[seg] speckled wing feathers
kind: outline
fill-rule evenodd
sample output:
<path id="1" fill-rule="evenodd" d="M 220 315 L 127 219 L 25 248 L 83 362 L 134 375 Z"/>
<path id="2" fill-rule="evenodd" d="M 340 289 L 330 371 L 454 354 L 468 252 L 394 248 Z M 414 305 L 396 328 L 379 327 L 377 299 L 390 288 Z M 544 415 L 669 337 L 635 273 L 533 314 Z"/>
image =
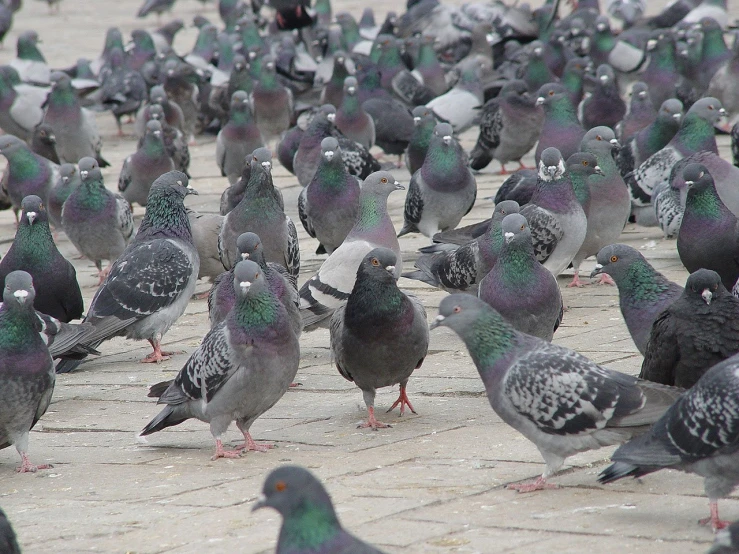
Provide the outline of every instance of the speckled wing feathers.
<path id="1" fill-rule="evenodd" d="M 558 219 L 552 215 L 549 211 L 532 204 L 527 204 L 521 209 L 520 213 L 525 217 L 529 224 L 531 231 L 533 244 L 536 257 L 542 263 L 546 261 L 555 249 L 558 243 L 565 234 Z"/>

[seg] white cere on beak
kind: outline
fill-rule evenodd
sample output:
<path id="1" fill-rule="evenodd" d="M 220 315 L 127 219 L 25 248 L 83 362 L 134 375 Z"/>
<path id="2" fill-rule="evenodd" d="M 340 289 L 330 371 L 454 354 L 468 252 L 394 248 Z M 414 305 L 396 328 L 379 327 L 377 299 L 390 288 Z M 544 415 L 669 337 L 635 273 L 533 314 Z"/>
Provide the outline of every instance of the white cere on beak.
<path id="1" fill-rule="evenodd" d="M 506 243 L 510 243 L 513 239 L 514 237 L 514 233 L 510 232 L 505 232 L 504 235 L 504 237 L 506 241 Z"/>
<path id="2" fill-rule="evenodd" d="M 13 295 L 21 304 L 25 303 L 27 297 L 28 297 L 29 293 L 27 290 L 21 289 L 14 292 Z"/>
<path id="3" fill-rule="evenodd" d="M 261 162 L 262 167 L 267 171 L 271 171 L 272 164 L 268 161 L 264 161 L 266 162 Z"/>
<path id="4" fill-rule="evenodd" d="M 616 146 L 620 146 L 620 144 L 618 140 L 614 138 L 609 141 L 611 145 Z"/>
<path id="5" fill-rule="evenodd" d="M 545 101 L 544 97 L 538 97 L 536 100 L 535 105 L 538 106 L 543 105 L 543 104 Z"/>
<path id="6" fill-rule="evenodd" d="M 239 286 L 243 294 L 247 293 L 251 285 L 251 282 L 247 281 L 239 282 Z"/>
<path id="7" fill-rule="evenodd" d="M 80 175 L 83 179 L 86 178 L 89 172 L 86 170 L 81 170 L 80 173 Z"/>
<path id="8" fill-rule="evenodd" d="M 596 264 L 595 266 L 595 270 L 601 270 L 603 267 L 603 265 L 601 264 Z"/>
<path id="9" fill-rule="evenodd" d="M 347 92 L 350 94 L 354 94 L 356 92 L 356 88 L 352 86 L 347 88 Z"/>
<path id="10" fill-rule="evenodd" d="M 721 116 L 725 116 L 727 115 L 727 111 L 723 108 L 721 108 L 720 110 L 719 108 L 719 113 Z"/>
<path id="11" fill-rule="evenodd" d="M 178 185 L 182 186 L 182 182 L 181 180 L 177 180 L 176 183 Z"/>
<path id="12" fill-rule="evenodd" d="M 154 136 L 159 137 L 161 136 L 161 131 L 157 130 L 153 132 Z"/>
<path id="13" fill-rule="evenodd" d="M 638 94 L 639 98 L 641 98 L 643 99 L 647 97 L 647 91 L 640 91 Z"/>
<path id="14" fill-rule="evenodd" d="M 325 152 L 324 153 L 324 157 L 329 161 L 331 161 L 334 156 L 334 151 L 328 150 Z"/>
<path id="15" fill-rule="evenodd" d="M 393 273 L 395 269 L 395 266 L 393 265 L 388 265 L 390 266 L 386 266 L 385 268 L 389 273 Z"/>
<path id="16" fill-rule="evenodd" d="M 690 180 L 686 180 L 685 182 L 686 186 L 688 186 L 689 187 L 694 185 L 694 181 Z"/>
<path id="17" fill-rule="evenodd" d="M 413 118 L 414 124 L 418 124 L 421 120 L 421 117 L 416 116 L 414 117 Z"/>
<path id="18" fill-rule="evenodd" d="M 609 82 L 608 81 L 609 79 L 607 75 L 601 75 L 599 78 L 599 80 L 603 83 Z"/>
<path id="19" fill-rule="evenodd" d="M 246 260 L 249 259 L 250 255 L 248 252 L 243 252 L 245 253 L 241 253 L 241 256 L 242 260 Z"/>
<path id="20" fill-rule="evenodd" d="M 435 318 L 435 322 L 438 324 L 444 321 L 446 317 L 440 314 Z"/>
<path id="21" fill-rule="evenodd" d="M 707 305 L 710 305 L 713 296 L 712 292 L 708 289 L 704 289 L 702 293 L 701 292 L 701 296 Z"/>
<path id="22" fill-rule="evenodd" d="M 442 137 L 443 142 L 448 145 L 451 143 L 452 136 L 446 135 Z"/>
<path id="23" fill-rule="evenodd" d="M 673 118 L 679 121 L 681 118 L 681 114 L 679 113 L 673 114 Z"/>
<path id="24" fill-rule="evenodd" d="M 330 113 L 328 114 L 327 115 L 327 119 L 331 122 L 333 123 L 335 120 L 335 113 Z"/>
<path id="25" fill-rule="evenodd" d="M 27 218 L 30 225 L 31 224 L 32 225 L 37 217 L 37 213 L 32 211 L 26 213 Z"/>

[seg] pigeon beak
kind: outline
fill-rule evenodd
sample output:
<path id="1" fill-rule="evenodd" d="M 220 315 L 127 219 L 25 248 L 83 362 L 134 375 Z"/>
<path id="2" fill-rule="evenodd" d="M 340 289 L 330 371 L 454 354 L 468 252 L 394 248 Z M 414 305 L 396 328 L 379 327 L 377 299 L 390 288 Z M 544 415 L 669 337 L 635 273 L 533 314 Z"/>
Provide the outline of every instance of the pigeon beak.
<path id="1" fill-rule="evenodd" d="M 546 169 L 547 174 L 551 177 L 553 178 L 556 175 L 558 168 L 557 166 L 547 166 Z"/>
<path id="2" fill-rule="evenodd" d="M 89 172 L 86 170 L 81 170 L 80 173 L 81 178 L 84 179 L 87 177 Z"/>
<path id="3" fill-rule="evenodd" d="M 263 162 L 261 162 L 262 167 L 268 172 L 271 172 L 271 168 L 272 168 L 271 162 L 267 161 Z"/>
<path id="4" fill-rule="evenodd" d="M 242 292 L 242 294 L 246 294 L 250 288 L 251 284 L 251 282 L 247 281 L 243 281 L 239 283 L 239 286 Z"/>
<path id="5" fill-rule="evenodd" d="M 704 300 L 707 305 L 710 305 L 713 296 L 712 292 L 708 289 L 704 289 L 701 294 L 702 299 Z"/>
<path id="6" fill-rule="evenodd" d="M 66 184 L 69 182 L 69 177 L 65 176 L 63 178 L 62 176 L 62 181 L 65 185 Z"/>
<path id="7" fill-rule="evenodd" d="M 246 260 L 249 259 L 250 255 L 249 253 L 245 252 L 240 254 L 242 260 Z"/>
<path id="8" fill-rule="evenodd" d="M 605 31 L 607 27 L 604 23 L 600 23 L 596 25 L 596 29 L 601 32 Z"/>
<path id="9" fill-rule="evenodd" d="M 536 106 L 540 106 L 544 104 L 545 100 L 544 97 L 538 97 L 535 102 L 535 103 Z"/>
<path id="10" fill-rule="evenodd" d="M 451 143 L 451 139 L 452 137 L 448 135 L 446 135 L 442 137 L 444 144 L 448 145 Z"/>
<path id="11" fill-rule="evenodd" d="M 646 49 L 649 51 L 654 50 L 657 44 L 657 40 L 653 39 L 649 39 L 647 42 Z"/>
<path id="12" fill-rule="evenodd" d="M 413 118 L 414 124 L 416 125 L 421 121 L 421 117 L 416 116 L 416 117 Z"/>
<path id="13" fill-rule="evenodd" d="M 264 508 L 268 506 L 266 497 L 262 497 L 252 506 L 251 511 L 253 512 L 260 509 Z"/>
<path id="14" fill-rule="evenodd" d="M 333 123 L 335 121 L 335 117 L 336 117 L 335 113 L 330 113 L 328 114 L 327 115 L 327 119 L 331 122 Z"/>
<path id="15" fill-rule="evenodd" d="M 603 176 L 604 175 L 605 175 L 603 171 L 600 167 L 601 166 L 596 165 L 594 168 L 595 174 Z"/>
<path id="16" fill-rule="evenodd" d="M 642 99 L 648 98 L 647 97 L 647 91 L 642 91 L 638 93 L 638 97 Z"/>
<path id="17" fill-rule="evenodd" d="M 324 156 L 328 162 L 332 160 L 334 156 L 334 152 L 329 150 L 325 152 L 324 151 Z"/>
<path id="18" fill-rule="evenodd" d="M 614 138 L 609 141 L 611 145 L 615 148 L 620 148 L 621 146 L 618 140 Z"/>
<path id="19" fill-rule="evenodd" d="M 351 95 L 355 94 L 356 90 L 356 88 L 352 86 L 347 88 L 347 93 Z"/>
<path id="20" fill-rule="evenodd" d="M 397 181 L 395 181 L 394 184 L 394 190 L 405 190 L 405 187 L 402 185 Z"/>
<path id="21" fill-rule="evenodd" d="M 188 186 L 186 187 L 187 193 L 185 194 L 190 195 L 199 195 L 199 194 L 189 183 Z"/>
<path id="22" fill-rule="evenodd" d="M 161 131 L 158 130 L 153 132 L 154 136 L 159 137 L 161 136 Z"/>
<path id="23" fill-rule="evenodd" d="M 603 265 L 601 264 L 597 264 L 593 270 L 590 275 L 590 279 L 596 276 L 601 274 L 603 269 Z"/>
<path id="24" fill-rule="evenodd" d="M 727 112 L 724 108 L 720 108 L 722 109 L 719 109 L 719 115 L 722 116 L 727 116 Z"/>
<path id="25" fill-rule="evenodd" d="M 536 56 L 540 56 L 542 53 L 542 48 L 538 47 L 534 49 L 533 52 Z"/>
<path id="26" fill-rule="evenodd" d="M 47 136 L 48 140 L 52 143 L 56 143 L 56 138 L 54 134 L 51 134 Z"/>
<path id="27" fill-rule="evenodd" d="M 686 180 L 685 183 L 687 187 L 690 187 L 694 185 L 694 181 L 690 180 Z"/>
<path id="28" fill-rule="evenodd" d="M 32 211 L 26 213 L 27 218 L 30 225 L 33 225 L 34 222 L 37 217 L 37 213 Z"/>
<path id="29" fill-rule="evenodd" d="M 609 77 L 606 75 L 601 75 L 599 78 L 600 82 L 605 84 L 606 83 L 609 81 Z"/>
<path id="30" fill-rule="evenodd" d="M 676 113 L 675 115 L 674 113 L 672 117 L 677 121 L 680 121 L 681 119 L 681 115 L 680 113 Z"/>
<path id="31" fill-rule="evenodd" d="M 438 315 L 435 319 L 430 325 L 430 329 L 434 329 L 442 325 L 446 317 L 442 315 Z"/>
<path id="32" fill-rule="evenodd" d="M 29 294 L 27 290 L 26 290 L 21 289 L 14 292 L 13 295 L 17 300 L 20 304 L 24 304 Z"/>
<path id="33" fill-rule="evenodd" d="M 385 268 L 390 274 L 394 274 L 395 268 L 395 266 L 393 265 L 388 265 L 390 266 L 386 266 Z"/>
<path id="34" fill-rule="evenodd" d="M 506 244 L 508 244 L 512 241 L 514 237 L 514 233 L 510 232 L 507 232 L 503 234 L 506 242 Z"/>

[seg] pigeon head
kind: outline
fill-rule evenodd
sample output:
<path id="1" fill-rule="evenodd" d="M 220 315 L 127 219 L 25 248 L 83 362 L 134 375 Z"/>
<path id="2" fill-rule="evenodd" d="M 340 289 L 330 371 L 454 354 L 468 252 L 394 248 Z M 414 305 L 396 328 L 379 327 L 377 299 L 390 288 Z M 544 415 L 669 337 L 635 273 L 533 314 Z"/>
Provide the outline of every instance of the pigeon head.
<path id="1" fill-rule="evenodd" d="M 333 123 L 336 115 L 336 111 L 335 107 L 331 104 L 323 104 L 319 110 L 319 113 L 324 115 L 329 122 Z"/>
<path id="2" fill-rule="evenodd" d="M 153 119 L 147 122 L 146 127 L 146 134 L 157 138 L 161 138 L 162 133 L 162 129 L 161 122 Z"/>
<path id="3" fill-rule="evenodd" d="M 451 125 L 447 123 L 440 123 L 435 126 L 433 133 L 434 136 L 440 138 L 442 143 L 447 146 L 452 144 L 453 138 L 453 130 Z"/>
<path id="4" fill-rule="evenodd" d="M 441 326 L 448 327 L 457 333 L 467 344 L 471 354 L 475 359 L 479 345 L 486 349 L 492 342 L 496 342 L 497 331 L 502 330 L 504 335 L 512 333 L 512 329 L 495 310 L 483 301 L 474 296 L 462 293 L 446 296 L 439 305 L 439 314 L 431 324 L 429 328 L 434 329 Z M 481 321 L 485 325 L 480 325 Z M 499 346 L 503 346 L 502 342 Z"/>
<path id="5" fill-rule="evenodd" d="M 683 177 L 687 186 L 692 189 L 701 190 L 713 184 L 713 179 L 707 168 L 703 165 L 699 163 L 690 163 L 683 169 Z"/>
<path id="6" fill-rule="evenodd" d="M 231 110 L 244 111 L 245 107 L 249 106 L 249 101 L 248 96 L 246 92 L 241 90 L 237 90 L 239 91 L 234 92 L 231 98 Z"/>
<path id="7" fill-rule="evenodd" d="M 168 103 L 168 98 L 163 86 L 157 85 L 152 88 L 149 95 L 149 99 L 151 104 L 159 104 L 163 106 Z"/>
<path id="8" fill-rule="evenodd" d="M 539 59 L 543 57 L 544 51 L 544 46 L 542 42 L 538 40 L 534 40 L 530 45 L 531 53 L 532 58 Z"/>
<path id="9" fill-rule="evenodd" d="M 357 274 L 358 281 L 365 277 L 369 277 L 379 282 L 388 283 L 395 283 L 395 272 L 397 261 L 397 255 L 391 250 L 383 247 L 379 247 L 372 250 L 365 256 L 360 265 Z"/>
<path id="10" fill-rule="evenodd" d="M 48 221 L 46 210 L 40 197 L 34 195 L 30 195 L 23 198 L 21 206 L 22 211 L 21 224 L 32 226 L 34 223 Z"/>
<path id="11" fill-rule="evenodd" d="M 239 71 L 244 70 L 247 66 L 246 60 L 242 54 L 236 54 L 233 59 L 233 66 L 234 70 Z"/>
<path id="12" fill-rule="evenodd" d="M 179 197 L 180 201 L 188 195 L 193 194 L 199 194 L 190 186 L 188 178 L 184 173 L 173 170 L 162 175 L 156 179 L 152 185 L 147 202 L 147 209 L 149 201 L 154 200 L 165 199 L 173 200 Z"/>
<path id="13" fill-rule="evenodd" d="M 264 285 L 264 278 L 263 273 L 259 265 L 255 262 L 251 260 L 242 260 L 237 263 L 234 269 L 234 291 L 236 291 L 238 297 L 244 297 L 252 288 L 256 292 L 257 288 Z"/>
<path id="14" fill-rule="evenodd" d="M 610 65 L 606 64 L 602 64 L 598 66 L 596 72 L 596 76 L 597 80 L 600 85 L 607 85 L 614 81 L 616 75 Z"/>
<path id="15" fill-rule="evenodd" d="M 572 58 L 566 63 L 563 74 L 563 81 L 565 81 L 567 76 L 577 76 L 580 80 L 584 74 L 588 69 L 589 63 L 590 63 L 588 58 Z"/>
<path id="16" fill-rule="evenodd" d="M 379 171 L 371 174 L 365 180 L 362 185 L 360 194 L 370 194 L 376 196 L 382 196 L 386 197 L 392 192 L 396 190 L 404 190 L 404 188 L 394 177 L 389 171 Z"/>
<path id="17" fill-rule="evenodd" d="M 680 122 L 683 116 L 683 105 L 681 101 L 673 98 L 664 101 L 662 104 L 658 113 L 658 118 L 664 120 L 671 120 L 678 123 Z"/>
<path id="18" fill-rule="evenodd" d="M 36 127 L 35 131 L 35 135 L 44 142 L 52 144 L 56 144 L 56 138 L 50 125 L 42 123 Z"/>
<path id="19" fill-rule="evenodd" d="M 348 95 L 353 96 L 357 94 L 358 88 L 358 83 L 355 77 L 350 76 L 350 77 L 345 78 L 344 83 L 344 93 Z"/>
<path id="20" fill-rule="evenodd" d="M 339 146 L 338 141 L 333 137 L 327 137 L 322 140 L 321 145 L 322 156 L 329 162 L 333 159 L 338 152 Z"/>
<path id="21" fill-rule="evenodd" d="M 433 111 L 425 106 L 418 106 L 413 109 L 412 114 L 414 122 L 416 126 L 423 120 L 427 118 L 434 118 Z"/>
<path id="22" fill-rule="evenodd" d="M 706 305 L 710 305 L 713 298 L 722 292 L 726 290 L 723 285 L 720 276 L 714 271 L 706 269 L 699 269 L 690 275 L 686 281 L 685 292 L 686 295 L 698 295 Z"/>
<path id="23" fill-rule="evenodd" d="M 518 213 L 514 213 L 506 216 L 502 221 L 501 226 L 501 230 L 506 244 L 522 242 L 531 242 L 531 237 L 529 225 L 525 217 Z"/>
<path id="24" fill-rule="evenodd" d="M 31 275 L 24 271 L 19 270 L 11 272 L 6 276 L 3 294 L 3 304 L 9 307 L 26 304 L 32 307 L 35 297 L 35 290 L 33 286 Z"/>
<path id="25" fill-rule="evenodd" d="M 712 97 L 704 97 L 694 103 L 688 111 L 686 115 L 686 119 L 691 118 L 699 118 L 707 121 L 714 125 L 726 116 L 727 112 L 722 106 L 721 102 L 717 99 Z"/>
<path id="26" fill-rule="evenodd" d="M 173 170 L 162 175 L 155 180 L 150 189 L 146 205 L 146 211 L 136 236 L 136 240 L 142 240 L 150 236 L 176 237 L 192 244 L 192 234 L 184 199 L 188 194 L 198 194 L 189 185 L 187 176 L 181 172 Z"/>
<path id="27" fill-rule="evenodd" d="M 66 91 L 72 89 L 71 78 L 66 73 L 59 71 L 55 71 L 50 75 L 50 80 L 52 84 L 52 90 Z"/>
<path id="28" fill-rule="evenodd" d="M 597 17 L 595 24 L 596 30 L 601 33 L 610 30 L 610 25 L 609 20 L 607 16 L 602 15 Z"/>
<path id="29" fill-rule="evenodd" d="M 79 166 L 80 176 L 83 182 L 96 179 L 101 176 L 101 172 L 98 163 L 96 159 L 91 157 L 83 157 L 79 162 Z"/>
<path id="30" fill-rule="evenodd" d="M 508 215 L 513 214 L 518 214 L 520 209 L 518 202 L 511 200 L 507 200 L 497 203 L 493 212 L 492 219 L 500 221 Z"/>
<path id="31" fill-rule="evenodd" d="M 585 150 L 584 146 L 587 145 L 591 147 L 587 150 L 595 149 L 598 151 L 602 150 L 609 151 L 617 151 L 621 146 L 617 139 L 612 129 L 606 126 L 598 126 L 589 130 L 584 136 L 581 142 L 581 148 Z"/>
<path id="32" fill-rule="evenodd" d="M 536 105 L 550 106 L 557 101 L 561 99 L 567 98 L 567 91 L 562 85 L 555 83 L 549 83 L 541 86 L 537 93 Z"/>
<path id="33" fill-rule="evenodd" d="M 21 150 L 28 149 L 26 143 L 22 141 L 18 138 L 13 135 L 2 135 L 0 138 L 0 154 L 5 156 L 6 158 Z"/>
<path id="34" fill-rule="evenodd" d="M 253 151 L 251 163 L 252 171 L 259 170 L 271 176 L 272 164 L 272 153 L 267 147 L 261 147 Z"/>
<path id="35" fill-rule="evenodd" d="M 261 240 L 257 234 L 250 232 L 246 232 L 238 236 L 236 244 L 242 260 L 250 259 L 259 263 L 257 259 L 261 253 L 262 258 L 263 256 L 263 246 Z"/>
<path id="36" fill-rule="evenodd" d="M 599 251 L 596 258 L 597 264 L 591 274 L 591 278 L 601 274 L 609 274 L 617 284 L 621 283 L 636 271 L 635 264 L 642 265 L 648 263 L 640 253 L 630 246 L 623 244 L 613 244 L 604 247 Z"/>
<path id="37" fill-rule="evenodd" d="M 148 115 L 150 120 L 165 121 L 165 115 L 163 107 L 159 104 L 153 103 L 148 108 Z"/>
<path id="38" fill-rule="evenodd" d="M 528 89 L 525 82 L 521 80 L 516 79 L 509 82 L 502 87 L 499 95 L 502 97 L 528 96 Z"/>
<path id="39" fill-rule="evenodd" d="M 552 181 L 560 179 L 565 174 L 565 163 L 559 150 L 553 147 L 549 147 L 543 151 L 540 158 L 538 174 L 540 179 L 547 181 Z"/>
<path id="40" fill-rule="evenodd" d="M 322 515 L 326 519 L 338 526 L 338 520 L 329 495 L 317 478 L 306 469 L 296 466 L 283 466 L 274 470 L 268 475 L 263 487 L 263 493 L 264 497 L 253 506 L 252 511 L 267 507 L 271 507 L 280 513 L 285 519 L 309 513 L 316 512 L 316 516 Z"/>
<path id="41" fill-rule="evenodd" d="M 37 45 L 41 42 L 36 31 L 28 30 L 19 35 L 16 43 L 17 57 L 26 60 L 45 61 L 44 57 L 38 49 Z"/>
<path id="42" fill-rule="evenodd" d="M 69 163 L 64 163 L 60 168 L 60 177 L 63 183 L 64 184 L 68 184 L 73 177 L 77 171 L 77 167 L 73 164 Z"/>
<path id="43" fill-rule="evenodd" d="M 601 175 L 605 175 L 599 166 L 598 166 L 596 157 L 592 154 L 583 152 L 579 152 L 570 156 L 567 161 L 567 172 L 574 173 L 587 177 L 594 174 Z"/>
<path id="44" fill-rule="evenodd" d="M 648 99 L 649 97 L 648 85 L 641 81 L 637 81 L 632 87 L 631 94 L 632 98 L 638 98 L 644 100 Z"/>

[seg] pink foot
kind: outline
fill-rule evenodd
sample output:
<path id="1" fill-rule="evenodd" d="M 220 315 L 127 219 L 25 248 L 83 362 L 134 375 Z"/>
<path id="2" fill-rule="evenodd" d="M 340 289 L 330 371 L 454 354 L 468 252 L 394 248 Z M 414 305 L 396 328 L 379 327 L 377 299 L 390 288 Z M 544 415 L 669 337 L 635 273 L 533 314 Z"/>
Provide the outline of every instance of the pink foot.
<path id="1" fill-rule="evenodd" d="M 579 275 L 576 271 L 572 281 L 567 285 L 568 288 L 572 288 L 574 287 L 581 288 L 585 286 L 585 283 L 580 280 Z"/>
<path id="2" fill-rule="evenodd" d="M 98 286 L 102 285 L 105 280 L 109 274 L 111 270 L 112 266 L 108 265 L 107 267 L 99 271 L 98 275 L 99 279 Z"/>
<path id="3" fill-rule="evenodd" d="M 386 424 L 377 421 L 374 414 L 374 408 L 369 406 L 368 411 L 368 421 L 357 426 L 357 428 L 370 428 L 376 430 L 379 428 L 390 428 L 393 426 Z"/>
<path id="4" fill-rule="evenodd" d="M 386 414 L 393 410 L 396 406 L 400 405 L 400 417 L 404 414 L 406 404 L 411 412 L 415 414 L 417 413 L 414 409 L 408 398 L 405 387 L 401 386 L 400 391 L 399 397 L 387 411 Z"/>
<path id="5" fill-rule="evenodd" d="M 506 169 L 504 164 L 501 164 L 501 169 L 498 174 L 499 175 L 503 176 L 504 175 L 508 175 L 509 173 Z"/>
<path id="6" fill-rule="evenodd" d="M 710 516 L 702 519 L 698 521 L 699 525 L 706 525 L 710 524 L 714 532 L 721 529 L 725 528 L 731 523 L 728 521 L 722 520 L 719 518 L 717 502 L 710 502 Z"/>
<path id="7" fill-rule="evenodd" d="M 216 439 L 216 450 L 214 454 L 211 458 L 212 462 L 220 458 L 231 458 L 229 459 L 238 458 L 241 456 L 241 452 L 237 449 L 238 450 L 224 450 L 222 442 L 220 439 Z"/>
<path id="8" fill-rule="evenodd" d="M 265 452 L 275 447 L 273 444 L 263 443 L 259 443 L 255 442 L 248 431 L 244 433 L 245 443 L 235 448 L 237 450 L 246 452 L 249 451 Z"/>
<path id="9" fill-rule="evenodd" d="M 523 164 L 523 162 L 519 160 L 519 169 L 534 169 L 533 167 L 531 168 Z"/>
<path id="10" fill-rule="evenodd" d="M 515 490 L 521 493 L 525 493 L 543 490 L 558 489 L 559 485 L 547 483 L 545 477 L 541 476 L 532 482 L 525 483 L 510 484 L 506 487 L 510 490 Z"/>
<path id="11" fill-rule="evenodd" d="M 199 300 L 207 299 L 209 295 L 209 291 L 203 291 L 205 292 L 198 293 L 194 295 L 193 296 L 194 299 Z"/>
<path id="12" fill-rule="evenodd" d="M 607 274 L 605 273 L 601 273 L 599 279 L 597 283 L 599 285 L 608 285 L 615 286 L 616 284 L 614 280 Z"/>
<path id="13" fill-rule="evenodd" d="M 150 340 L 149 341 L 153 348 L 153 352 L 144 358 L 139 362 L 144 363 L 159 363 L 170 359 L 172 355 L 176 354 L 178 352 L 165 352 L 161 350 L 160 342 L 156 341 Z"/>
<path id="14" fill-rule="evenodd" d="M 289 385 L 290 388 L 294 388 L 300 386 L 302 386 L 302 383 L 296 382 L 294 382 Z"/>
<path id="15" fill-rule="evenodd" d="M 49 464 L 36 465 L 32 465 L 26 453 L 21 453 L 22 463 L 20 467 L 15 470 L 19 473 L 24 473 L 29 472 L 34 473 L 40 470 L 50 469 L 54 467 Z"/>

